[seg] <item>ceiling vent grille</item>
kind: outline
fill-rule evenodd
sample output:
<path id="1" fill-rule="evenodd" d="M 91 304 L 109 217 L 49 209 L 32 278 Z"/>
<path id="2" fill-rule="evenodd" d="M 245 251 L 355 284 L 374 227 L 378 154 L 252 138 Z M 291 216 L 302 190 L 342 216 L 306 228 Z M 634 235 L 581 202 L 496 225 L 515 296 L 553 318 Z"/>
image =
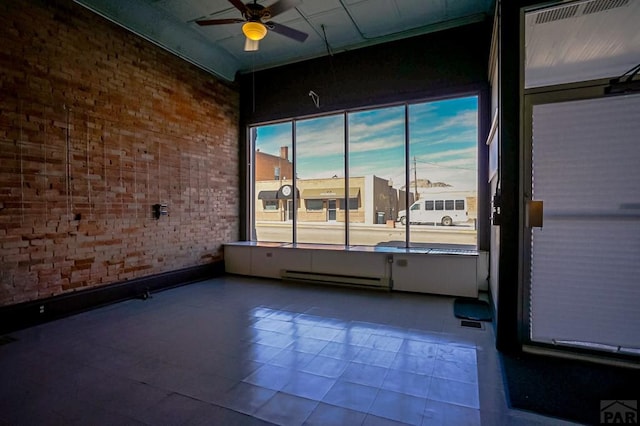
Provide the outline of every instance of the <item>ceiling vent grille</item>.
<path id="1" fill-rule="evenodd" d="M 584 15 L 595 13 L 615 8 L 626 6 L 629 2 L 629 0 L 595 0 L 585 4 L 583 12 Z"/>
<path id="2" fill-rule="evenodd" d="M 542 12 L 537 15 L 535 24 L 541 24 L 570 18 L 576 15 L 579 5 L 571 5 L 566 7 L 556 8 Z"/>

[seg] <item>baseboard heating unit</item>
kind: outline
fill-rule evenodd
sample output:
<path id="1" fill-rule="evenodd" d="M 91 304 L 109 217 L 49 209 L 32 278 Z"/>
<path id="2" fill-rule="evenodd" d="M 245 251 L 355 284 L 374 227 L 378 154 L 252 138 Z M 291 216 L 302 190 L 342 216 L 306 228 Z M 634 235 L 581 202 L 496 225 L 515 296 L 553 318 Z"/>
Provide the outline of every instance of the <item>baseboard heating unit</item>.
<path id="1" fill-rule="evenodd" d="M 391 280 L 387 277 L 372 277 L 354 276 L 334 274 L 324 273 L 318 273 L 301 271 L 281 270 L 281 278 L 286 281 L 304 282 L 318 284 L 325 284 L 342 286 L 363 287 L 384 290 L 391 290 Z"/>

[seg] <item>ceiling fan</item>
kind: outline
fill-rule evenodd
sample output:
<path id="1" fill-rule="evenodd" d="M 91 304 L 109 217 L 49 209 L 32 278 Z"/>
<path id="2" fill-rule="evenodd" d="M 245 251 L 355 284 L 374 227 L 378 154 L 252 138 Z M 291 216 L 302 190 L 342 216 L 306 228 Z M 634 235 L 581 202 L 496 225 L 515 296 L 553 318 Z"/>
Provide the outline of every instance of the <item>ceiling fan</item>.
<path id="1" fill-rule="evenodd" d="M 238 0 L 228 0 L 233 6 L 241 12 L 244 19 L 237 18 L 223 19 L 200 20 L 195 22 L 201 26 L 216 25 L 236 23 L 244 23 L 242 27 L 243 32 L 246 38 L 244 51 L 258 51 L 259 41 L 265 37 L 268 29 L 275 32 L 300 42 L 304 42 L 307 38 L 308 34 L 270 20 L 272 18 L 299 4 L 301 0 L 280 0 L 271 5 L 266 7 L 257 3 L 257 0 L 245 4 Z"/>

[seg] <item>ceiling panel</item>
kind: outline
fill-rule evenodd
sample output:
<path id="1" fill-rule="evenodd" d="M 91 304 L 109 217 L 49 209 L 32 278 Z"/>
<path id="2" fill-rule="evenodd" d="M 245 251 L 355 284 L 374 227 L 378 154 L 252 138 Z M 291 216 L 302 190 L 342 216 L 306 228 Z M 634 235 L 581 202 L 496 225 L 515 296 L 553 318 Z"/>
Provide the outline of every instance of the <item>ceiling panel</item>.
<path id="1" fill-rule="evenodd" d="M 309 17 L 316 14 L 329 11 L 335 9 L 342 9 L 342 6 L 340 0 L 325 0 L 321 2 L 306 1 L 300 4 L 297 8 L 303 15 Z"/>
<path id="2" fill-rule="evenodd" d="M 313 27 L 318 30 L 321 38 L 324 39 L 324 34 L 326 34 L 326 38 L 331 48 L 335 49 L 354 44 L 361 43 L 363 39 L 357 30 L 346 11 L 343 9 L 335 9 L 328 12 L 317 14 L 309 19 Z M 321 27 L 324 26 L 324 33 Z"/>
<path id="3" fill-rule="evenodd" d="M 347 7 L 347 9 L 353 18 L 359 32 L 366 38 L 383 36 L 392 33 L 397 32 L 403 28 L 404 24 L 400 19 L 400 14 L 395 0 L 372 0 L 370 1 L 357 3 Z M 381 21 L 380 15 L 386 18 Z"/>
<path id="4" fill-rule="evenodd" d="M 404 22 L 407 27 L 413 28 L 426 25 L 434 24 L 445 20 L 446 15 L 445 13 L 444 0 L 422 1 L 424 0 L 405 0 L 401 1 L 397 1 L 398 9 L 400 13 L 400 19 Z"/>

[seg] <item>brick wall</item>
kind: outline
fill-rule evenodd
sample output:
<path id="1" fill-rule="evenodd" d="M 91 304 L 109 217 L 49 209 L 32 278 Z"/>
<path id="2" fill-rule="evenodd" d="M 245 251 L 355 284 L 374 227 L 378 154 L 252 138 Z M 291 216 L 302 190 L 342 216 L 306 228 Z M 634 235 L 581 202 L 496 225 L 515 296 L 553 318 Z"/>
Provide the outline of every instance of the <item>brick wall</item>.
<path id="1" fill-rule="evenodd" d="M 280 179 L 291 179 L 293 175 L 293 165 L 288 156 L 288 150 L 286 147 L 282 147 L 280 156 L 273 155 L 258 151 L 255 152 L 255 181 L 270 181 L 275 180 L 275 169 L 278 168 L 280 172 Z"/>
<path id="2" fill-rule="evenodd" d="M 239 97 L 236 89 L 67 0 L 0 2 L 0 306 L 208 263 L 221 258 L 221 244 L 238 238 L 238 125 Z M 157 220 L 152 217 L 152 205 L 166 202 L 169 214 Z"/>

